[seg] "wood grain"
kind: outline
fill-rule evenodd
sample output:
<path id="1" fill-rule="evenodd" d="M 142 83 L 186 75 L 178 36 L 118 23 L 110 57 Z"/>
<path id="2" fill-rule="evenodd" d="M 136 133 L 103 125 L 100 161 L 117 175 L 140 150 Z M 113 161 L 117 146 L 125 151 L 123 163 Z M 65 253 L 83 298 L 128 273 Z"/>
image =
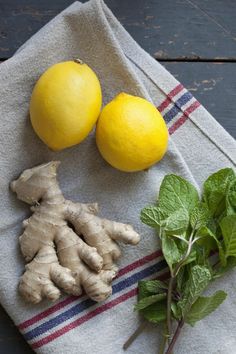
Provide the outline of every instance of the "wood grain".
<path id="1" fill-rule="evenodd" d="M 142 47 L 158 59 L 174 58 L 189 59 L 219 58 L 225 60 L 236 60 L 236 1 L 232 0 L 167 0 L 163 1 L 151 0 L 104 0 L 124 26 Z M 0 58 L 6 58 L 12 55 L 19 46 L 62 10 L 74 1 L 68 0 L 58 0 L 54 1 L 42 0 L 0 0 Z"/>

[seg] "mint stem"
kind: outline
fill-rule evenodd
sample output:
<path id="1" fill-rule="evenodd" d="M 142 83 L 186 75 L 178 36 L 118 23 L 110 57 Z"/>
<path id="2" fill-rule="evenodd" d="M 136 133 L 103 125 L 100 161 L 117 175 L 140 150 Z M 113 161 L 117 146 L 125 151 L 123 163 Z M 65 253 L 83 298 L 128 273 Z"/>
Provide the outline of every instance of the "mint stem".
<path id="1" fill-rule="evenodd" d="M 170 337 L 172 332 L 171 319 L 171 306 L 172 296 L 173 288 L 175 277 L 171 276 L 169 283 L 167 297 L 167 332 L 168 342 L 170 341 Z"/>
<path id="2" fill-rule="evenodd" d="M 193 240 L 194 234 L 194 230 L 193 230 L 190 236 L 190 238 L 188 242 L 188 247 L 185 255 L 179 263 L 177 264 L 175 269 L 173 273 L 174 275 L 172 276 L 176 277 L 181 267 L 182 267 L 189 256 L 191 252 L 193 244 L 195 243 L 196 239 Z"/>
<path id="3" fill-rule="evenodd" d="M 128 349 L 129 346 L 133 343 L 136 338 L 140 335 L 147 325 L 147 321 L 142 321 L 141 323 L 135 331 L 128 339 L 123 346 L 124 351 L 125 350 Z"/>
<path id="4" fill-rule="evenodd" d="M 158 353 L 159 354 L 164 354 L 165 350 L 168 337 L 167 334 L 167 332 L 166 323 L 163 328 L 162 341 L 161 339 L 160 347 Z"/>
<path id="5" fill-rule="evenodd" d="M 184 324 L 184 319 L 181 319 L 180 322 L 179 322 L 173 337 L 166 352 L 164 353 L 167 354 L 171 354 L 171 353 L 178 338 L 181 332 L 182 328 Z"/>
<path id="6" fill-rule="evenodd" d="M 159 350 L 158 354 L 164 354 L 165 349 L 167 341 L 167 337 L 165 336 L 163 336 Z"/>
<path id="7" fill-rule="evenodd" d="M 167 329 L 168 343 L 170 343 L 172 333 L 171 324 L 171 308 L 172 294 L 173 290 L 174 282 L 178 273 L 180 269 L 184 264 L 191 252 L 193 243 L 196 241 L 194 239 L 193 241 L 194 235 L 194 230 L 193 230 L 190 236 L 190 238 L 188 242 L 188 247 L 186 253 L 182 259 L 176 266 L 175 270 L 174 270 L 169 282 L 167 298 Z"/>

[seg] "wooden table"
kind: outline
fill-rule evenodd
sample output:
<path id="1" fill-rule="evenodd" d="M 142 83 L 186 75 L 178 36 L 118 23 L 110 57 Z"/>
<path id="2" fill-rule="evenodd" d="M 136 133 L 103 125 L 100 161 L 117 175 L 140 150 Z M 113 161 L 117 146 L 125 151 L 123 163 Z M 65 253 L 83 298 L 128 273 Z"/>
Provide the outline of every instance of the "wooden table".
<path id="1" fill-rule="evenodd" d="M 236 138 L 236 4 L 236 0 L 104 0 L 128 31 L 141 46 L 163 64 L 177 79 L 183 83 L 210 112 L 216 119 L 232 136 Z M 44 0 L 0 0 L 0 61 L 4 61 L 13 55 L 16 49 L 53 17 L 66 7 L 71 4 L 72 0 L 56 0 L 52 1 Z M 33 353 L 20 335 L 12 322 L 2 309 L 0 309 L 0 354 L 24 354 Z"/>

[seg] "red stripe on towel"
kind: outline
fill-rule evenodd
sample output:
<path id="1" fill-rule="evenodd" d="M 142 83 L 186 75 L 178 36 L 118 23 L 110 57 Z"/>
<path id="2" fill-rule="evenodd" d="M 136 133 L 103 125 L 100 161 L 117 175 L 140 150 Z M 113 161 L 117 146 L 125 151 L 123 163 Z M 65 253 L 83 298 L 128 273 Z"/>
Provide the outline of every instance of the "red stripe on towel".
<path id="1" fill-rule="evenodd" d="M 160 112 L 161 112 L 166 108 L 167 108 L 170 103 L 172 102 L 171 99 L 184 89 L 184 86 L 181 84 L 178 85 L 171 91 L 170 92 L 167 96 L 167 98 L 157 107 Z"/>
<path id="2" fill-rule="evenodd" d="M 197 101 L 196 101 L 185 110 L 183 115 L 169 128 L 169 134 L 171 135 L 181 126 L 185 123 L 191 113 L 195 111 L 200 105 L 201 104 Z"/>
<path id="3" fill-rule="evenodd" d="M 21 330 L 25 329 L 30 326 L 50 315 L 58 311 L 69 304 L 79 299 L 82 295 L 78 297 L 71 296 L 67 298 L 59 303 L 40 313 L 36 315 L 30 319 L 18 325 L 18 328 Z M 125 274 L 149 262 L 162 255 L 162 254 L 161 250 L 158 250 L 128 265 L 120 270 L 116 278 L 120 277 Z"/>

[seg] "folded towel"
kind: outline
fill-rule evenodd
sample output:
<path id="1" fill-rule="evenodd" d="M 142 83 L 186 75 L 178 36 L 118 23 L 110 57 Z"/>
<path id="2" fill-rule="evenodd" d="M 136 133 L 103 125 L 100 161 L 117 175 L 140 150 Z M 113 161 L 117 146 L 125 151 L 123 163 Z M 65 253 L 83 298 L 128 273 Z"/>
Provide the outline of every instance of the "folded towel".
<path id="1" fill-rule="evenodd" d="M 76 2 L 60 14 L 23 45 L 14 56 L 0 66 L 0 186 L 1 196 L 0 213 L 1 217 L 0 226 L 1 239 L 0 256 L 0 301 L 34 350 L 39 353 L 70 354 L 123 354 L 122 345 L 130 334 L 135 330 L 139 321 L 139 315 L 132 310 L 136 299 L 138 280 L 160 275 L 165 276 L 165 264 L 158 249 L 158 241 L 151 229 L 141 224 L 139 218 L 140 210 L 147 204 L 155 201 L 160 182 L 166 173 L 177 173 L 188 179 L 197 186 L 211 173 L 226 166 L 236 166 L 236 142 L 174 77 L 137 45 L 102 1 L 92 0 L 84 4 Z M 44 301 L 37 305 L 26 304 L 17 291 L 19 278 L 24 269 L 24 262 L 19 249 L 18 239 L 22 228 L 21 223 L 29 214 L 29 206 L 17 200 L 9 188 L 9 182 L 20 174 L 23 170 L 52 159 L 61 160 L 59 175 L 60 184 L 66 198 L 86 202 L 98 202 L 103 216 L 132 224 L 141 235 L 141 242 L 137 247 L 125 246 L 119 265 L 121 270 L 113 285 L 113 294 L 106 302 L 98 304 L 89 300 L 84 295 L 79 298 L 65 296 L 54 304 Z M 31 127 L 28 115 L 29 101 L 33 86 L 41 74 L 52 64 L 78 57 L 90 65 L 98 75 L 102 85 L 104 104 L 121 91 L 147 98 L 157 106 L 167 122 L 170 134 L 169 150 L 163 160 L 146 172 L 124 173 L 110 167 L 101 157 L 96 147 L 93 133 L 80 145 L 58 153 L 52 152 L 37 138 Z M 236 342 L 235 334 L 236 316 L 235 289 L 236 274 L 232 272 L 210 286 L 210 290 L 223 287 L 229 295 L 218 311 L 197 324 L 194 330 L 186 325 L 182 338 L 176 346 L 175 353 L 208 354 L 235 354 Z M 159 340 L 156 326 L 149 325 L 129 349 L 129 354 L 156 354 Z"/>

